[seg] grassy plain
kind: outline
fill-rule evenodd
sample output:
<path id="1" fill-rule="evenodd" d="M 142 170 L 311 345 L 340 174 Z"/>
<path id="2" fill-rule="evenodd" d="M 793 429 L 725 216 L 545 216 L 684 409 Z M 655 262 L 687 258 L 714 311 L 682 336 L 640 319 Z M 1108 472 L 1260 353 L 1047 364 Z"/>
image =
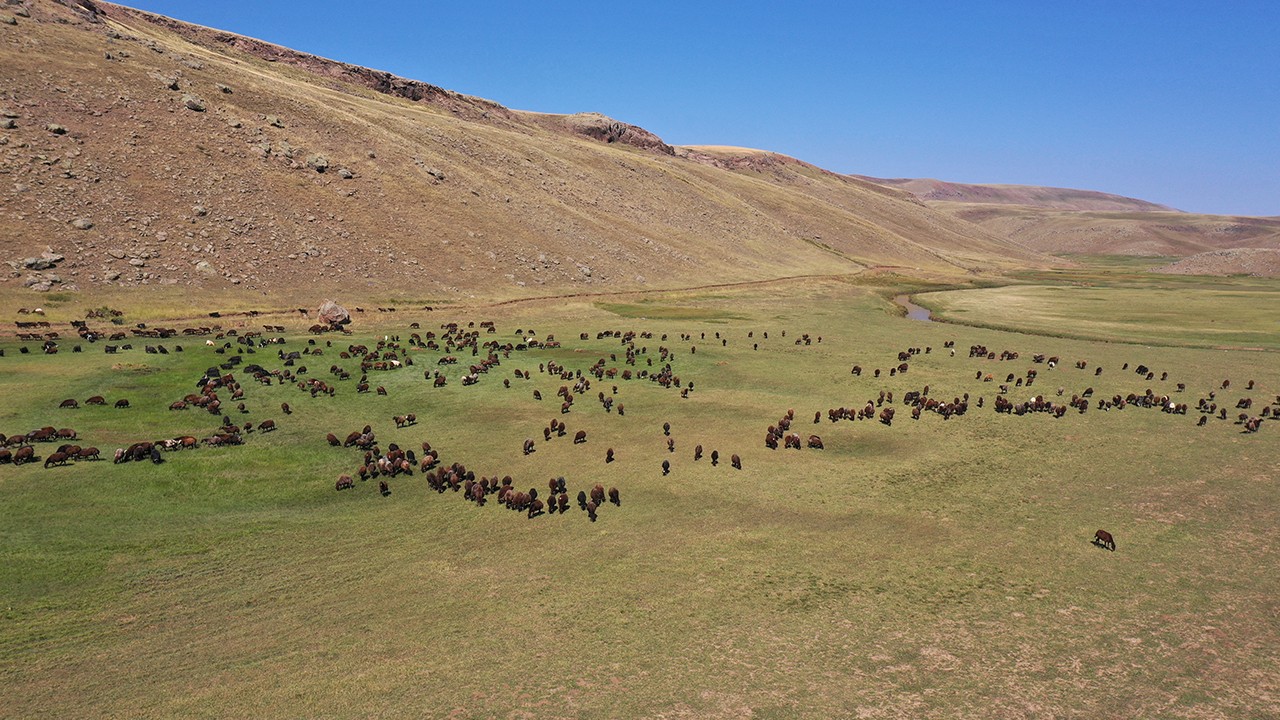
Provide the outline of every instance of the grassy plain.
<path id="1" fill-rule="evenodd" d="M 952 292 L 915 294 L 913 301 L 932 310 L 939 320 L 1032 333 L 1145 344 L 1280 350 L 1280 284 L 1273 279 L 1243 277 L 1161 276 L 1143 271 L 1163 263 L 1157 258 L 1075 258 L 1081 265 L 1075 269 L 1021 273 L 1019 284 Z"/>
<path id="2" fill-rule="evenodd" d="M 168 454 L 163 465 L 88 463 L 62 468 L 0 466 L 0 717 L 757 717 L 1266 717 L 1280 715 L 1280 565 L 1275 483 L 1280 474 L 1279 422 L 1247 436 L 1234 423 L 1139 409 L 1015 417 L 992 412 L 995 384 L 974 380 L 977 372 L 1041 373 L 1029 394 L 1167 392 L 1183 381 L 1189 403 L 1217 388 L 1220 406 L 1251 395 L 1255 412 L 1280 392 L 1275 353 L 1095 342 L 901 319 L 876 290 L 828 279 L 786 285 L 593 301 L 587 299 L 360 317 L 353 336 L 302 362 L 326 380 L 340 346 L 447 322 L 494 320 L 500 341 L 554 333 L 563 348 L 514 353 L 477 385 L 432 387 L 421 376 L 442 353 L 412 351 L 414 366 L 369 376 L 388 396 L 356 395 L 353 382 L 339 383 L 338 397 L 313 399 L 291 386 L 245 384 L 249 420 L 275 419 L 281 429 L 237 447 Z M 212 415 L 166 410 L 218 356 L 200 340 L 179 340 L 184 353 L 103 355 L 98 344 L 79 354 L 21 355 L 10 341 L 0 362 L 0 432 L 74 426 L 83 440 L 107 451 L 131 441 L 212 432 Z M 324 433 L 344 434 L 369 422 L 385 442 L 414 447 L 425 440 L 481 475 L 511 475 L 525 488 L 564 474 L 573 492 L 600 481 L 623 495 L 593 524 L 579 511 L 533 519 L 429 491 L 419 476 L 393 479 L 387 499 L 369 482 L 339 494 L 332 481 L 358 464 L 354 450 L 328 448 Z M 564 417 L 551 399 L 562 381 L 537 371 L 549 359 L 583 372 L 598 359 L 624 370 L 620 341 L 595 336 L 604 329 L 652 331 L 636 370 L 667 346 L 690 398 L 641 380 L 596 381 Z M 933 397 L 971 396 L 967 416 L 911 420 L 900 398 L 927 385 Z M 820 433 L 827 450 L 768 451 L 764 431 L 791 407 L 800 434 Z M 885 389 L 900 403 L 894 424 L 825 420 L 828 407 L 859 407 Z M 1079 303 L 1059 323 L 1128 312 L 1132 297 L 1118 288 L 1118 302 Z M 57 409 L 60 399 L 128 397 L 134 408 Z M 1264 313 L 1223 314 L 1239 336 L 1268 331 Z M 553 417 L 590 434 L 583 446 L 540 434 Z M 968 358 L 971 344 L 1021 352 L 1016 362 Z M 627 414 L 605 413 L 594 398 L 615 384 Z M 904 375 L 888 376 L 900 350 L 926 347 Z M 1163 384 L 1120 370 L 1125 362 L 1170 373 Z M 290 318 L 285 352 L 307 347 L 300 323 Z M 1088 543 L 1098 527 L 1116 535 L 1115 554 Z M 718 468 L 692 458 L 697 443 L 725 457 Z M 244 358 L 275 370 L 277 345 Z M 1031 364 L 1035 351 L 1063 357 L 1057 370 Z M 416 412 L 418 425 L 395 430 L 391 415 Z M 662 423 L 670 421 L 677 452 L 668 454 Z M 537 453 L 520 455 L 525 437 L 537 437 Z M 1065 311 L 1080 295 L 1056 298 Z"/>

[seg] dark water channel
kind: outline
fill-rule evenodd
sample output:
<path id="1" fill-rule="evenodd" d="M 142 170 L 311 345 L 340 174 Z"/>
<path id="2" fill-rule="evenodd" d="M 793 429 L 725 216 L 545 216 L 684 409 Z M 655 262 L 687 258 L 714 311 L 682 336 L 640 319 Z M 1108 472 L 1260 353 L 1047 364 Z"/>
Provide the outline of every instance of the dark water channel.
<path id="1" fill-rule="evenodd" d="M 905 294 L 894 297 L 893 301 L 897 304 L 905 309 L 907 313 L 907 318 L 920 321 L 932 321 L 931 312 L 927 309 L 911 302 L 910 296 Z"/>

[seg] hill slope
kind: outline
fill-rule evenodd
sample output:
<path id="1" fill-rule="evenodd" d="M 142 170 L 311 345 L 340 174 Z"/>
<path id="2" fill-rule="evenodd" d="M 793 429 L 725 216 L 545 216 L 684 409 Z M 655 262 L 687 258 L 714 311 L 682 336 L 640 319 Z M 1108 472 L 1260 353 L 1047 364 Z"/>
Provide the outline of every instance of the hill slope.
<path id="1" fill-rule="evenodd" d="M 964 184 L 925 179 L 891 179 L 861 178 L 885 186 L 910 192 L 928 205 L 1034 249 L 1048 254 L 1113 254 L 1155 256 L 1187 256 L 1210 251 L 1250 247 L 1280 248 L 1280 218 L 1225 216 L 1188 213 L 1138 199 L 1091 191 L 1033 186 Z"/>
<path id="2" fill-rule="evenodd" d="M 1143 200 L 1095 191 L 1052 187 L 994 184 L 968 184 L 929 179 L 889 179 L 858 176 L 868 181 L 905 190 L 926 201 L 1012 205 L 1079 211 L 1146 212 L 1177 212 L 1171 208 Z"/>
<path id="3" fill-rule="evenodd" d="M 416 297 L 537 295 L 567 289 L 669 287 L 898 266 L 944 275 L 1048 263 L 1045 257 L 900 194 L 776 155 L 779 173 L 734 168 L 673 148 L 645 130 L 595 114 L 556 116 L 510 110 L 494 102 L 99 1 L 37 0 L 15 25 L 0 25 L 0 61 L 8 82 L 2 108 L 14 127 L 1 131 L 0 254 L 18 265 L 5 283 L 11 287 L 58 275 L 53 288 L 169 284 L 227 288 L 233 284 L 269 293 L 285 284 L 378 295 L 412 291 Z M 19 263 L 48 249 L 67 258 L 42 277 Z"/>

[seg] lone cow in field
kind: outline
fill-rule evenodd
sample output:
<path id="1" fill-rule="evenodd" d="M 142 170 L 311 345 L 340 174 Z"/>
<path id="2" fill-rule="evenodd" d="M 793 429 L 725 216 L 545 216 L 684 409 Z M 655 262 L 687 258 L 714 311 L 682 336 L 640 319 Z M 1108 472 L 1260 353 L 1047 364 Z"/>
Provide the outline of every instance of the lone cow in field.
<path id="1" fill-rule="evenodd" d="M 1105 530 L 1099 529 L 1095 533 L 1093 544 L 1109 550 L 1113 552 L 1116 550 L 1116 545 L 1114 540 L 1112 534 Z"/>

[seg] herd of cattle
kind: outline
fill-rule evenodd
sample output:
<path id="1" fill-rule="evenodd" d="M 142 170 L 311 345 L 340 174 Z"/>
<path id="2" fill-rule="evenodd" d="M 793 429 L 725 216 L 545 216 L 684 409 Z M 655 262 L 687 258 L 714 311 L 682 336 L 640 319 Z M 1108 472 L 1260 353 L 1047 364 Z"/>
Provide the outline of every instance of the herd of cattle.
<path id="1" fill-rule="evenodd" d="M 242 444 L 248 434 L 270 432 L 277 427 L 274 420 L 238 422 L 232 414 L 247 415 L 245 384 L 290 385 L 310 399 L 334 398 L 345 385 L 358 394 L 390 395 L 385 385 L 370 382 L 370 374 L 394 373 L 414 365 L 414 355 L 439 354 L 422 378 L 433 388 L 446 388 L 452 367 L 464 366 L 458 378 L 463 386 L 476 385 L 515 354 L 560 348 L 553 335 L 541 340 L 533 329 L 517 328 L 513 340 L 499 340 L 494 322 L 441 324 L 438 334 L 412 322 L 407 342 L 389 334 L 371 346 L 352 343 L 340 348 L 319 336 L 332 332 L 351 335 L 349 327 L 312 327 L 304 349 L 274 352 L 280 368 L 269 370 L 259 363 L 245 363 L 245 357 L 285 343 L 282 325 L 262 325 L 264 332 L 204 326 L 181 329 L 133 327 L 133 337 L 211 336 L 204 347 L 221 361 L 196 379 L 197 391 L 168 401 L 171 411 L 204 410 L 216 419 L 216 429 L 201 440 L 191 435 L 128 443 L 111 454 L 115 463 L 164 460 L 163 452 Z M 1139 408 L 1183 417 L 1195 409 L 1199 425 L 1228 420 L 1232 401 L 1242 433 L 1256 433 L 1280 411 L 1280 398 L 1226 397 L 1231 383 L 1225 380 L 1194 402 L 1179 402 L 1187 385 L 1175 382 L 1168 392 L 1146 386 L 1096 399 L 1093 386 L 1069 393 L 1061 386 L 1046 393 L 1030 390 L 1051 373 L 1068 382 L 1062 358 L 1035 354 L 1027 365 L 1018 351 L 970 346 L 967 360 L 978 364 L 972 377 L 979 388 L 994 387 L 990 400 L 968 392 L 940 397 L 928 383 L 899 393 L 882 389 L 863 403 L 814 411 L 812 424 L 869 421 L 892 427 L 900 410 L 914 422 L 931 413 L 945 421 L 968 417 L 974 407 L 1017 417 L 1047 415 L 1053 418 Z M 418 476 L 437 493 L 456 493 L 475 507 L 495 503 L 533 517 L 567 512 L 572 505 L 563 475 L 549 480 L 544 497 L 534 488 L 519 490 L 510 474 L 479 475 L 460 463 L 442 464 L 439 452 L 423 441 L 420 455 L 391 442 L 384 450 L 369 425 L 340 439 L 331 433 L 326 439 L 330 446 L 357 449 L 361 460 L 352 472 L 338 476 L 336 490 L 355 489 L 364 480 L 377 480 L 381 496 L 391 495 L 391 481 Z M 559 412 L 539 431 L 545 444 L 570 434 L 565 418 L 580 406 L 579 399 L 593 397 L 606 416 L 626 417 L 617 383 L 644 382 L 688 400 L 696 387 L 677 373 L 675 343 L 646 331 L 601 330 L 594 339 L 616 341 L 617 349 L 581 368 L 571 369 L 551 358 L 537 364 L 538 376 L 560 384 L 555 396 Z M 48 426 L 0 438 L 0 464 L 21 465 L 39 461 L 38 444 L 65 441 L 43 459 L 46 469 L 101 458 L 99 448 L 78 446 L 76 430 Z M 765 449 L 825 450 L 822 436 L 795 431 L 796 411 L 788 408 L 764 433 Z M 933 353 L 933 347 L 910 347 L 887 356 L 883 366 L 866 372 L 873 379 L 908 376 L 913 360 Z M 576 494 L 577 506 L 593 521 L 607 501 L 620 506 L 618 490 L 596 483 Z M 128 338 L 123 332 L 104 333 L 75 321 L 74 330 L 85 343 Z M 1169 388 L 1169 374 L 1138 365 L 1131 370 L 1140 382 Z M 307 359 L 332 353 L 338 357 L 323 380 L 308 373 Z M 667 452 L 660 463 L 663 477 L 671 473 L 676 446 L 669 423 L 662 426 Z M 57 353 L 57 331 L 19 335 L 20 339 L 39 341 L 46 354 Z M 535 378 L 531 369 L 516 368 L 501 383 L 507 390 Z M 1072 362 L 1078 378 L 1103 376 L 1103 370 L 1082 359 Z M 413 428 L 419 420 L 413 412 L 391 416 L 397 430 Z M 678 335 L 692 356 L 707 333 Z M 522 442 L 523 457 L 538 450 L 535 433 Z M 70 397 L 57 404 L 62 410 L 79 410 L 82 402 Z M 588 431 L 574 429 L 572 445 L 587 445 Z M 83 401 L 83 406 L 106 406 L 109 401 L 98 394 Z M 1110 534 L 1100 530 L 1097 543 L 1115 549 Z M 133 349 L 130 345 L 104 345 L 110 355 Z M 943 344 L 944 355 L 956 359 L 954 340 Z M 603 453 L 606 466 L 618 459 L 612 446 Z M 797 345 L 812 345 L 816 339 L 806 334 L 793 341 Z M 742 470 L 742 458 L 733 452 L 729 467 Z M 117 398 L 112 405 L 119 409 L 130 408 L 129 399 Z M 168 354 L 164 346 L 146 346 L 147 353 Z M 695 463 L 705 456 L 702 444 L 692 451 Z M 849 375 L 862 378 L 863 366 L 853 364 Z M 711 450 L 710 465 L 720 465 L 720 452 Z M 287 402 L 279 406 L 285 417 L 294 412 Z M 715 331 L 714 338 L 727 347 L 728 338 Z M 544 400 L 540 389 L 530 393 L 536 403 Z M 592 334 L 582 331 L 578 339 L 588 342 Z M 1261 390 L 1248 380 L 1246 391 Z M 996 371 L 1002 365 L 1016 370 Z"/>

